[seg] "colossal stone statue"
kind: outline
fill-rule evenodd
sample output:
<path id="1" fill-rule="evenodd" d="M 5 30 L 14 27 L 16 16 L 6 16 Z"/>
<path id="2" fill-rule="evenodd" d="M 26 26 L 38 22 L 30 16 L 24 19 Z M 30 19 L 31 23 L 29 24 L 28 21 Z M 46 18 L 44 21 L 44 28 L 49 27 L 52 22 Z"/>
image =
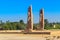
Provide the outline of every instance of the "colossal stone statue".
<path id="1" fill-rule="evenodd" d="M 41 9 L 40 12 L 40 20 L 39 18 L 40 24 L 39 30 L 40 28 L 40 30 L 44 30 L 44 9 Z"/>
<path id="2" fill-rule="evenodd" d="M 27 30 L 29 31 L 33 30 L 33 19 L 32 10 L 32 6 L 29 6 L 28 10 L 28 14 L 27 25 Z"/>

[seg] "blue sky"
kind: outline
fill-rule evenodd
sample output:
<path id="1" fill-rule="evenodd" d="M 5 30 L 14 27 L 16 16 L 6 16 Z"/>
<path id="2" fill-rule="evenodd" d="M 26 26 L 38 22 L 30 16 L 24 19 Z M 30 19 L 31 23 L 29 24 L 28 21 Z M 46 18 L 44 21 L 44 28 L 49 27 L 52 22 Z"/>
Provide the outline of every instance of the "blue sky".
<path id="1" fill-rule="evenodd" d="M 8 20 L 13 21 L 11 22 L 22 20 L 20 19 L 24 20 L 25 24 L 27 22 L 27 18 L 28 8 L 31 4 L 32 5 L 32 9 L 34 18 L 34 23 L 38 23 L 39 21 L 39 12 L 41 8 L 44 8 L 44 16 L 46 20 L 47 18 L 49 22 L 60 22 L 60 0 L 0 0 L 0 20 L 3 20 L 1 21 L 6 22 Z"/>

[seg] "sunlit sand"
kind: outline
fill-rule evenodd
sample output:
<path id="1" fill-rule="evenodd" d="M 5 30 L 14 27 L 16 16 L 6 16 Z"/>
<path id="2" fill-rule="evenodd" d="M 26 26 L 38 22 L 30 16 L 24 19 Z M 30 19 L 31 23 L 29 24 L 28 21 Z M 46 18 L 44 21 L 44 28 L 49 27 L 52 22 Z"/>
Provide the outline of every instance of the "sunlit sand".
<path id="1" fill-rule="evenodd" d="M 55 30 L 57 31 L 53 30 L 52 32 L 50 29 L 51 34 L 50 35 L 44 34 L 26 34 L 18 33 L 19 32 L 21 31 L 19 30 L 16 31 L 15 29 L 14 32 L 18 32 L 16 33 L 12 33 L 13 31 L 14 30 L 10 31 L 9 30 L 5 33 L 1 33 L 1 32 L 5 32 L 6 31 L 0 31 L 0 39 L 1 40 L 49 40 L 47 39 L 52 40 L 60 40 L 60 31 L 58 30 L 59 31 Z M 7 32 L 12 32 L 10 33 L 12 34 L 8 33 Z M 45 31 L 46 31 L 46 30 L 45 29 Z M 48 31 L 49 31 L 49 30 L 48 29 Z"/>

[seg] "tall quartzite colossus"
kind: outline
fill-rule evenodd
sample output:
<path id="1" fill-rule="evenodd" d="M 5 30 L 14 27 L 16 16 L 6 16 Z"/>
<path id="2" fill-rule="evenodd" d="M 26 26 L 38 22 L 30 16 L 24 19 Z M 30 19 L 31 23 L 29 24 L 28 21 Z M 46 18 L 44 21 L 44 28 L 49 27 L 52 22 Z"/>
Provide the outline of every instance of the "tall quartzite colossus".
<path id="1" fill-rule="evenodd" d="M 40 12 L 40 20 L 39 18 L 40 24 L 40 30 L 44 30 L 44 9 L 41 9 Z"/>
<path id="2" fill-rule="evenodd" d="M 33 31 L 33 17 L 32 10 L 32 6 L 33 5 L 29 6 L 28 10 L 28 14 L 27 23 L 27 30 L 31 31 L 32 29 Z"/>

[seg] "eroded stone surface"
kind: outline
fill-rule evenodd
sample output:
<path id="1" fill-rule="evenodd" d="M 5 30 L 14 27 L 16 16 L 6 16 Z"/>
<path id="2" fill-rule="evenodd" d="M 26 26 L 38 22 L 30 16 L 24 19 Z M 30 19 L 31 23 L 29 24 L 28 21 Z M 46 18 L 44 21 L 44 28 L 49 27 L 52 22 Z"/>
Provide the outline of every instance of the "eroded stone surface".
<path id="1" fill-rule="evenodd" d="M 38 29 L 43 30 L 44 30 L 44 10 L 42 8 L 40 11 L 40 28 Z"/>
<path id="2" fill-rule="evenodd" d="M 32 10 L 32 6 L 29 6 L 28 11 L 28 15 L 27 26 L 27 31 L 29 31 L 33 30 L 33 19 Z"/>

